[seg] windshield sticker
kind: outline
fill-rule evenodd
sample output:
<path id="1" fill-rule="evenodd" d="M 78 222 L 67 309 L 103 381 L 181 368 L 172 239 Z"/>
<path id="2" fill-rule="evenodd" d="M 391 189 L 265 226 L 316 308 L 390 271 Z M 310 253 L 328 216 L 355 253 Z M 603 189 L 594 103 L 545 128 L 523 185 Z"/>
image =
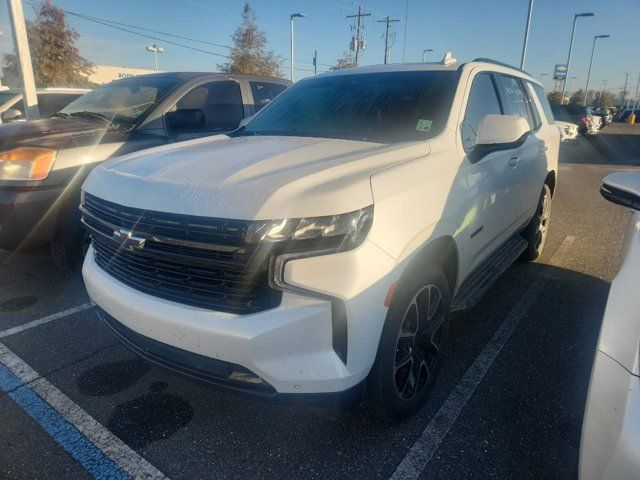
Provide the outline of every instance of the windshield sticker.
<path id="1" fill-rule="evenodd" d="M 428 132 L 431 130 L 432 122 L 432 120 L 424 119 L 419 119 L 416 128 L 417 131 Z"/>

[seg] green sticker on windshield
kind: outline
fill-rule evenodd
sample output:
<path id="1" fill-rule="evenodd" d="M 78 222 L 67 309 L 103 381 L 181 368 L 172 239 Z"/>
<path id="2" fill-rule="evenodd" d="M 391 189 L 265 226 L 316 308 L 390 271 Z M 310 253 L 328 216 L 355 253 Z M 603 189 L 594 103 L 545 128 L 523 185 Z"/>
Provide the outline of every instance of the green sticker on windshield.
<path id="1" fill-rule="evenodd" d="M 423 119 L 419 119 L 417 123 L 416 129 L 417 131 L 428 132 L 431 130 L 432 122 L 432 120 Z"/>

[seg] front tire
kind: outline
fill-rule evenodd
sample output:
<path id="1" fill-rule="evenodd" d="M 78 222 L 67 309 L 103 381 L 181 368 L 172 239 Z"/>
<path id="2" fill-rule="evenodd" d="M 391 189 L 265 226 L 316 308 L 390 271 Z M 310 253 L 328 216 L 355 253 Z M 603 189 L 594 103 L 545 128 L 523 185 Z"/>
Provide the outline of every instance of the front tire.
<path id="1" fill-rule="evenodd" d="M 367 381 L 366 402 L 374 415 L 385 421 L 396 421 L 411 415 L 421 407 L 429 394 L 442 363 L 447 342 L 450 322 L 450 306 L 451 300 L 448 280 L 440 267 L 436 265 L 427 265 L 419 272 L 400 284 L 397 289 L 384 326 L 378 350 L 377 356 Z"/>
<path id="2" fill-rule="evenodd" d="M 540 257 L 544 248 L 548 232 L 552 197 L 549 185 L 544 184 L 535 214 L 533 218 L 522 234 L 523 237 L 528 243 L 526 250 L 521 254 L 521 259 L 525 261 L 533 261 Z"/>

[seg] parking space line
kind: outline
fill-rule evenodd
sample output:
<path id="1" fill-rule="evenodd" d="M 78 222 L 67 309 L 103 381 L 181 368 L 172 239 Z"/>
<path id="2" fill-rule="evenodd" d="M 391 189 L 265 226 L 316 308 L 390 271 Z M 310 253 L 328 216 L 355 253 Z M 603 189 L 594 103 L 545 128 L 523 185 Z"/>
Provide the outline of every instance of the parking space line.
<path id="1" fill-rule="evenodd" d="M 61 318 L 92 308 L 92 304 L 87 303 L 64 310 L 14 327 L 1 331 L 0 332 L 0 339 L 7 337 L 38 326 L 42 325 Z"/>
<path id="2" fill-rule="evenodd" d="M 494 335 L 465 373 L 449 396 L 431 420 L 420 436 L 391 476 L 391 480 L 402 480 L 417 479 L 423 471 L 458 418 L 463 409 L 471 398 L 480 383 L 528 310 L 532 305 L 550 278 L 554 277 L 554 272 L 547 274 L 542 272 L 525 292 L 518 302 L 512 309 Z M 549 264 L 556 267 L 561 265 L 568 251 L 576 238 L 572 236 L 567 236 L 551 258 Z"/>
<path id="3" fill-rule="evenodd" d="M 64 448 L 92 474 L 98 478 L 131 478 L 149 480 L 165 480 L 166 476 L 134 451 L 46 379 L 42 377 L 32 368 L 0 341 L 0 388 L 4 391 L 33 418 Z"/>

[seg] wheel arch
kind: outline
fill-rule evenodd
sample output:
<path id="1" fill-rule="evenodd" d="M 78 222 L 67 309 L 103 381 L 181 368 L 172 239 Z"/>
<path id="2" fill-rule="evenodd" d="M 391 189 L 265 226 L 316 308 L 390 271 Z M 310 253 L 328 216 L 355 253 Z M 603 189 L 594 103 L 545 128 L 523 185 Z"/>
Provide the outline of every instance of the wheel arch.
<path id="1" fill-rule="evenodd" d="M 557 182 L 557 175 L 555 170 L 551 170 L 547 175 L 544 183 L 548 185 L 551 191 L 551 196 L 553 197 L 554 196 Z"/>

